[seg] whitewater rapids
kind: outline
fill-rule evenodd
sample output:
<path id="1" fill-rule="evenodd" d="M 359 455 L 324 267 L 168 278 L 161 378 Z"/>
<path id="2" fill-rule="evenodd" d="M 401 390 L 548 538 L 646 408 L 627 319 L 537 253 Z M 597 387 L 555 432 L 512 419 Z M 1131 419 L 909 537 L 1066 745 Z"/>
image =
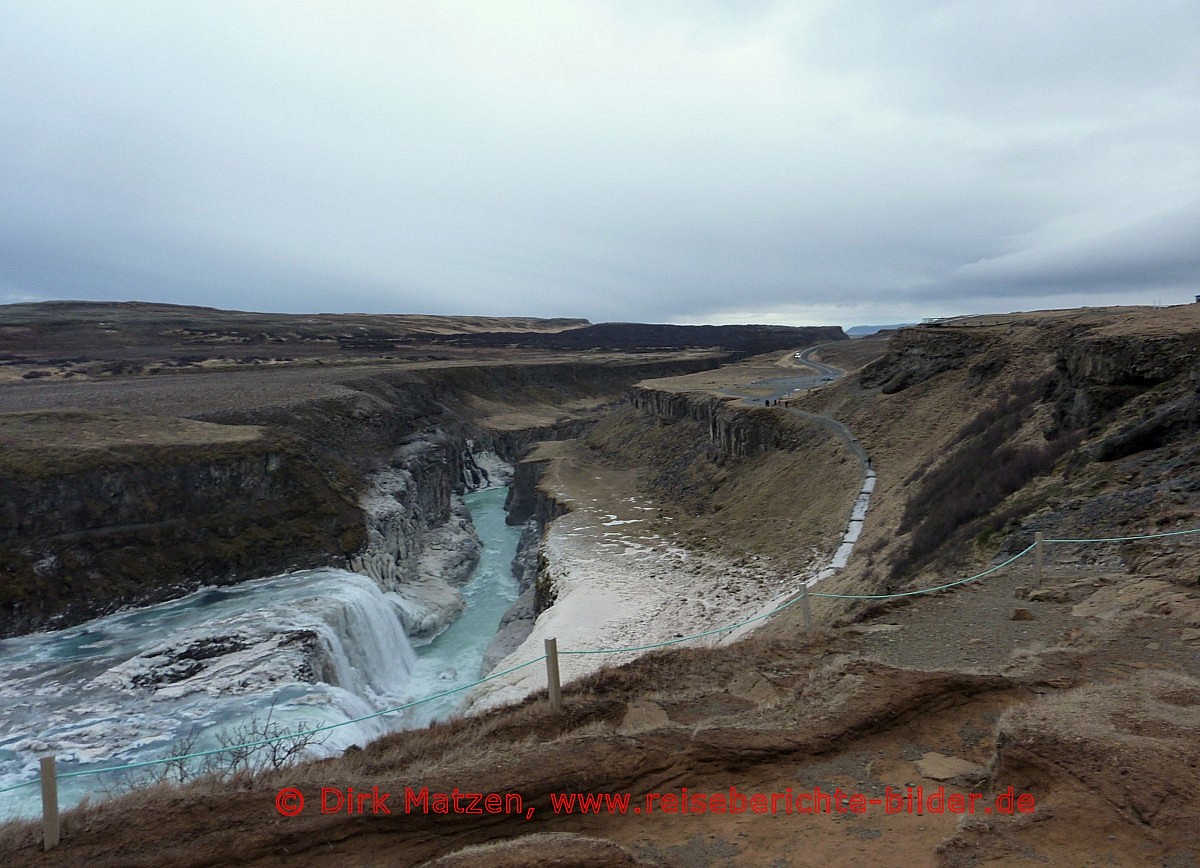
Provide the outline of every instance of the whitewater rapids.
<path id="1" fill-rule="evenodd" d="M 390 731 L 419 726 L 453 711 L 461 701 L 461 692 L 378 717 L 371 715 L 460 687 L 477 679 L 483 650 L 517 591 L 509 568 L 520 529 L 505 527 L 502 487 L 466 495 L 485 540 L 483 559 L 462 593 L 468 604 L 463 615 L 431 643 L 415 652 L 402 626 L 408 603 L 398 592 L 383 590 L 371 577 L 338 569 L 320 569 L 205 589 L 176 600 L 113 615 L 60 631 L 0 640 L 0 789 L 36 779 L 40 756 L 54 754 L 60 773 L 145 761 L 170 755 L 190 736 L 192 752 L 221 746 L 218 738 L 269 714 L 273 722 L 296 730 L 368 718 L 329 730 L 312 755 L 332 755 Z M 117 783 L 110 774 L 60 778 L 60 804 L 66 809 L 86 796 L 101 797 Z M 0 794 L 0 818 L 35 815 L 41 808 L 36 784 Z"/>

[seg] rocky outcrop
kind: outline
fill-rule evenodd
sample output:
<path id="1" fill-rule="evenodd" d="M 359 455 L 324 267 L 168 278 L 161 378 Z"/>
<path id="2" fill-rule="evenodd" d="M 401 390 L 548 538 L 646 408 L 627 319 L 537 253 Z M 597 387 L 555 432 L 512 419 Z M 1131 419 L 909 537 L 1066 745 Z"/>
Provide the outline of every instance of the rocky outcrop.
<path id="1" fill-rule="evenodd" d="M 567 511 L 566 507 L 541 488 L 539 483 L 545 470 L 550 463 L 548 459 L 536 458 L 525 458 L 516 464 L 512 483 L 506 499 L 507 523 L 511 525 L 524 524 L 533 521 L 538 527 L 543 528 L 553 520 Z"/>
<path id="2" fill-rule="evenodd" d="M 1000 718 L 990 783 L 993 792 L 1036 790 L 1039 794 L 1038 811 L 1045 810 L 1040 793 L 1053 793 L 1059 802 L 1045 814 L 1056 822 L 1077 828 L 1103 811 L 1114 812 L 1113 832 L 1123 826 L 1148 831 L 1166 853 L 1192 853 L 1196 838 L 1196 818 L 1200 811 L 1200 703 L 1200 682 L 1183 673 L 1134 669 L 1127 677 L 1058 693 L 1038 702 L 1014 706 Z M 1009 839 L 1008 854 L 1018 852 L 1016 817 L 1000 814 L 988 823 L 962 827 L 949 843 L 956 851 L 969 843 Z"/>
<path id="3" fill-rule="evenodd" d="M 1094 335 L 1077 329 L 1058 335 L 1054 375 L 1047 396 L 1056 406 L 1056 424 L 1063 429 L 1085 428 L 1100 422 L 1126 403 L 1149 389 L 1172 380 L 1190 383 L 1188 403 L 1193 400 L 1200 383 L 1200 334 L 1161 336 L 1130 335 L 1126 336 Z M 1174 417 L 1191 412 L 1177 408 L 1169 414 Z M 1151 424 L 1156 426 L 1176 424 L 1165 419 Z"/>
<path id="4" fill-rule="evenodd" d="M 890 342 L 887 353 L 883 357 L 868 365 L 860 374 L 859 381 L 862 386 L 870 388 L 878 387 L 885 394 L 894 394 L 948 371 L 963 367 L 974 357 L 992 348 L 995 342 L 980 331 L 929 327 L 902 329 Z"/>
<path id="5" fill-rule="evenodd" d="M 1138 421 L 1128 424 L 1101 440 L 1092 450 L 1093 457 L 1100 461 L 1112 461 L 1148 449 L 1154 448 L 1200 429 L 1200 395 L 1193 391 L 1184 397 L 1154 409 Z"/>
<path id="6" fill-rule="evenodd" d="M 544 531 L 544 523 L 532 518 L 524 524 L 511 567 L 513 576 L 517 583 L 518 590 L 523 593 L 534 585 L 536 578 L 538 566 L 537 554 L 540 541 Z"/>
<path id="7" fill-rule="evenodd" d="M 108 454 L 99 465 L 61 473 L 7 474 L 0 481 L 0 636 L 79 622 L 134 600 L 148 602 L 174 597 L 202 583 L 223 583 L 322 564 L 340 564 L 363 543 L 362 519 L 351 494 L 332 483 L 311 460 L 278 441 L 265 438 L 251 442 L 200 447 L 158 448 Z"/>
<path id="8" fill-rule="evenodd" d="M 498 663 L 518 648 L 531 635 L 538 613 L 535 588 L 531 587 L 520 594 L 515 602 L 504 614 L 498 626 L 497 632 L 488 645 L 483 654 L 479 675 L 485 675 L 495 668 Z"/>
<path id="9" fill-rule="evenodd" d="M 704 393 L 685 393 L 662 390 L 639 385 L 631 388 L 630 399 L 635 407 L 662 420 L 690 419 L 708 425 L 710 439 L 716 448 L 718 457 L 742 458 L 760 454 L 775 448 L 786 448 L 795 441 L 795 432 L 777 412 L 742 405 L 734 398 L 717 397 Z"/>

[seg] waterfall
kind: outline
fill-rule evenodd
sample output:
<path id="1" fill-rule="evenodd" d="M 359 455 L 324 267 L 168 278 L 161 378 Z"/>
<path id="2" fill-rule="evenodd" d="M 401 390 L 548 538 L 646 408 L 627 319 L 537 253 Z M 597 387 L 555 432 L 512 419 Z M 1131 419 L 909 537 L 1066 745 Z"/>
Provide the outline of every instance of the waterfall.
<path id="1" fill-rule="evenodd" d="M 462 482 L 466 492 L 506 486 L 512 483 L 514 470 L 513 466 L 499 457 L 496 453 L 490 450 L 476 450 L 474 441 L 469 438 L 466 442 L 466 451 L 459 457 L 462 468 Z"/>
<path id="2" fill-rule="evenodd" d="M 0 657 L 7 663 L 0 672 L 0 789 L 36 776 L 39 755 L 53 752 L 64 772 L 156 759 L 168 754 L 179 740 L 198 733 L 194 749 L 216 748 L 220 734 L 270 717 L 277 725 L 298 729 L 364 717 L 401 704 L 426 687 L 412 684 L 418 661 L 400 620 L 401 599 L 365 576 L 340 570 L 321 569 L 203 590 L 176 600 L 115 614 L 60 631 L 0 640 Z M 328 754 L 366 741 L 406 722 L 402 715 L 388 715 L 333 729 L 313 753 Z M 86 796 L 97 797 L 112 780 L 104 777 L 65 778 L 60 786 L 61 805 L 70 806 Z M 24 789 L 0 795 L 0 819 L 36 811 L 37 805 Z"/>
<path id="3" fill-rule="evenodd" d="M 361 696 L 383 697 L 396 695 L 406 684 L 416 664 L 416 655 L 400 619 L 401 601 L 394 593 L 385 593 L 368 577 L 352 573 L 342 573 L 340 583 L 327 595 L 317 599 L 320 621 L 316 626 L 321 635 L 326 664 L 321 669 L 327 682 Z"/>
<path id="4" fill-rule="evenodd" d="M 478 547 L 464 504 L 437 533 L 426 532 L 414 546 L 421 549 L 409 562 L 418 581 L 394 588 L 363 574 L 336 569 L 319 569 L 210 588 L 173 600 L 111 615 L 63 630 L 0 640 L 0 790 L 37 777 L 39 755 L 54 753 L 62 773 L 153 760 L 169 755 L 181 739 L 199 734 L 192 750 L 217 748 L 220 735 L 270 717 L 274 724 L 298 730 L 366 718 L 328 731 L 312 753 L 329 755 L 397 728 L 424 724 L 455 709 L 460 697 L 455 693 L 399 713 L 374 717 L 378 712 L 460 687 L 475 679 L 482 651 L 516 592 L 508 569 L 520 530 L 504 524 L 504 489 L 492 488 L 468 494 L 487 530 L 486 567 L 454 593 L 461 610 L 465 597 L 473 601 L 467 613 L 416 656 L 405 623 L 432 609 L 442 586 L 433 576 L 468 574 L 468 554 Z M 400 549 L 404 544 L 405 501 L 415 485 L 402 470 L 386 474 L 379 505 L 396 520 L 381 525 Z M 100 798 L 112 777 L 86 775 L 60 779 L 60 805 L 70 807 L 85 797 Z M 37 813 L 38 803 L 27 788 L 0 793 L 0 819 Z M 489 481 L 503 477 L 502 468 L 488 469 Z"/>

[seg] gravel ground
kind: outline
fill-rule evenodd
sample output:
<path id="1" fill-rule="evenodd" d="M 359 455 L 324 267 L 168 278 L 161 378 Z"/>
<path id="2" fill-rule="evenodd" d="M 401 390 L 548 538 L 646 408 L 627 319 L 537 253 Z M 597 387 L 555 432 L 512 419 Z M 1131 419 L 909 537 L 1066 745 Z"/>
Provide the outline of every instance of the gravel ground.
<path id="1" fill-rule="evenodd" d="M 853 628 L 859 635 L 861 652 L 895 665 L 929 670 L 950 669 L 990 673 L 1004 672 L 1018 652 L 1074 645 L 1086 635 L 1085 647 L 1103 652 L 1104 659 L 1122 668 L 1167 668 L 1200 676 L 1200 658 L 1195 640 L 1185 639 L 1190 609 L 1179 608 L 1175 614 L 1152 601 L 1132 604 L 1109 618 L 1071 614 L 1076 605 L 1105 589 L 1128 587 L 1140 578 L 1129 574 L 1071 565 L 1058 567 L 1048 564 L 1042 588 L 1046 593 L 1062 592 L 1061 601 L 1026 600 L 1017 595 L 1020 588 L 1034 588 L 1032 560 L 1022 559 L 1008 568 L 965 586 L 914 599 L 913 604 L 899 606 Z M 1033 620 L 1012 620 L 1013 613 L 1025 608 Z M 1177 589 L 1181 596 L 1196 597 L 1182 588 Z"/>
<path id="2" fill-rule="evenodd" d="M 899 606 L 860 626 L 862 651 L 894 665 L 932 670 L 947 669 L 992 672 L 999 670 L 1017 650 L 1038 643 L 1053 645 L 1061 641 L 1069 630 L 1081 622 L 1070 614 L 1070 604 L 1026 601 L 1013 596 L 1017 587 L 1033 587 L 1032 561 L 1026 566 L 1023 560 L 978 581 L 943 592 L 914 598 L 912 604 Z M 1011 620 L 1012 613 L 1019 608 L 1028 610 L 1034 620 Z M 1055 582 L 1047 580 L 1043 585 L 1050 588 Z M 947 630 L 947 624 L 954 624 L 954 630 Z"/>

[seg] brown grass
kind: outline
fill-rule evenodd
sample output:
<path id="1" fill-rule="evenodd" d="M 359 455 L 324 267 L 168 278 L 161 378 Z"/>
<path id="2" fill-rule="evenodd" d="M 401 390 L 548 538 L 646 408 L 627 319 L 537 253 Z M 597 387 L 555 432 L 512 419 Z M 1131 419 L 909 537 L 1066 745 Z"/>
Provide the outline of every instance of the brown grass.
<path id="1" fill-rule="evenodd" d="M 258 426 L 218 424 L 177 417 L 112 412 L 94 413 L 70 410 L 48 410 L 39 412 L 0 414 L 0 448 L 8 450 L 35 451 L 51 450 L 65 454 L 80 451 L 138 449 L 149 445 L 164 446 L 194 446 L 216 443 L 242 443 L 260 439 L 263 430 Z"/>
<path id="2" fill-rule="evenodd" d="M 813 359 L 850 372 L 855 372 L 883 355 L 890 340 L 890 335 L 872 335 L 863 338 L 859 338 L 848 341 L 827 344 L 812 354 Z"/>

